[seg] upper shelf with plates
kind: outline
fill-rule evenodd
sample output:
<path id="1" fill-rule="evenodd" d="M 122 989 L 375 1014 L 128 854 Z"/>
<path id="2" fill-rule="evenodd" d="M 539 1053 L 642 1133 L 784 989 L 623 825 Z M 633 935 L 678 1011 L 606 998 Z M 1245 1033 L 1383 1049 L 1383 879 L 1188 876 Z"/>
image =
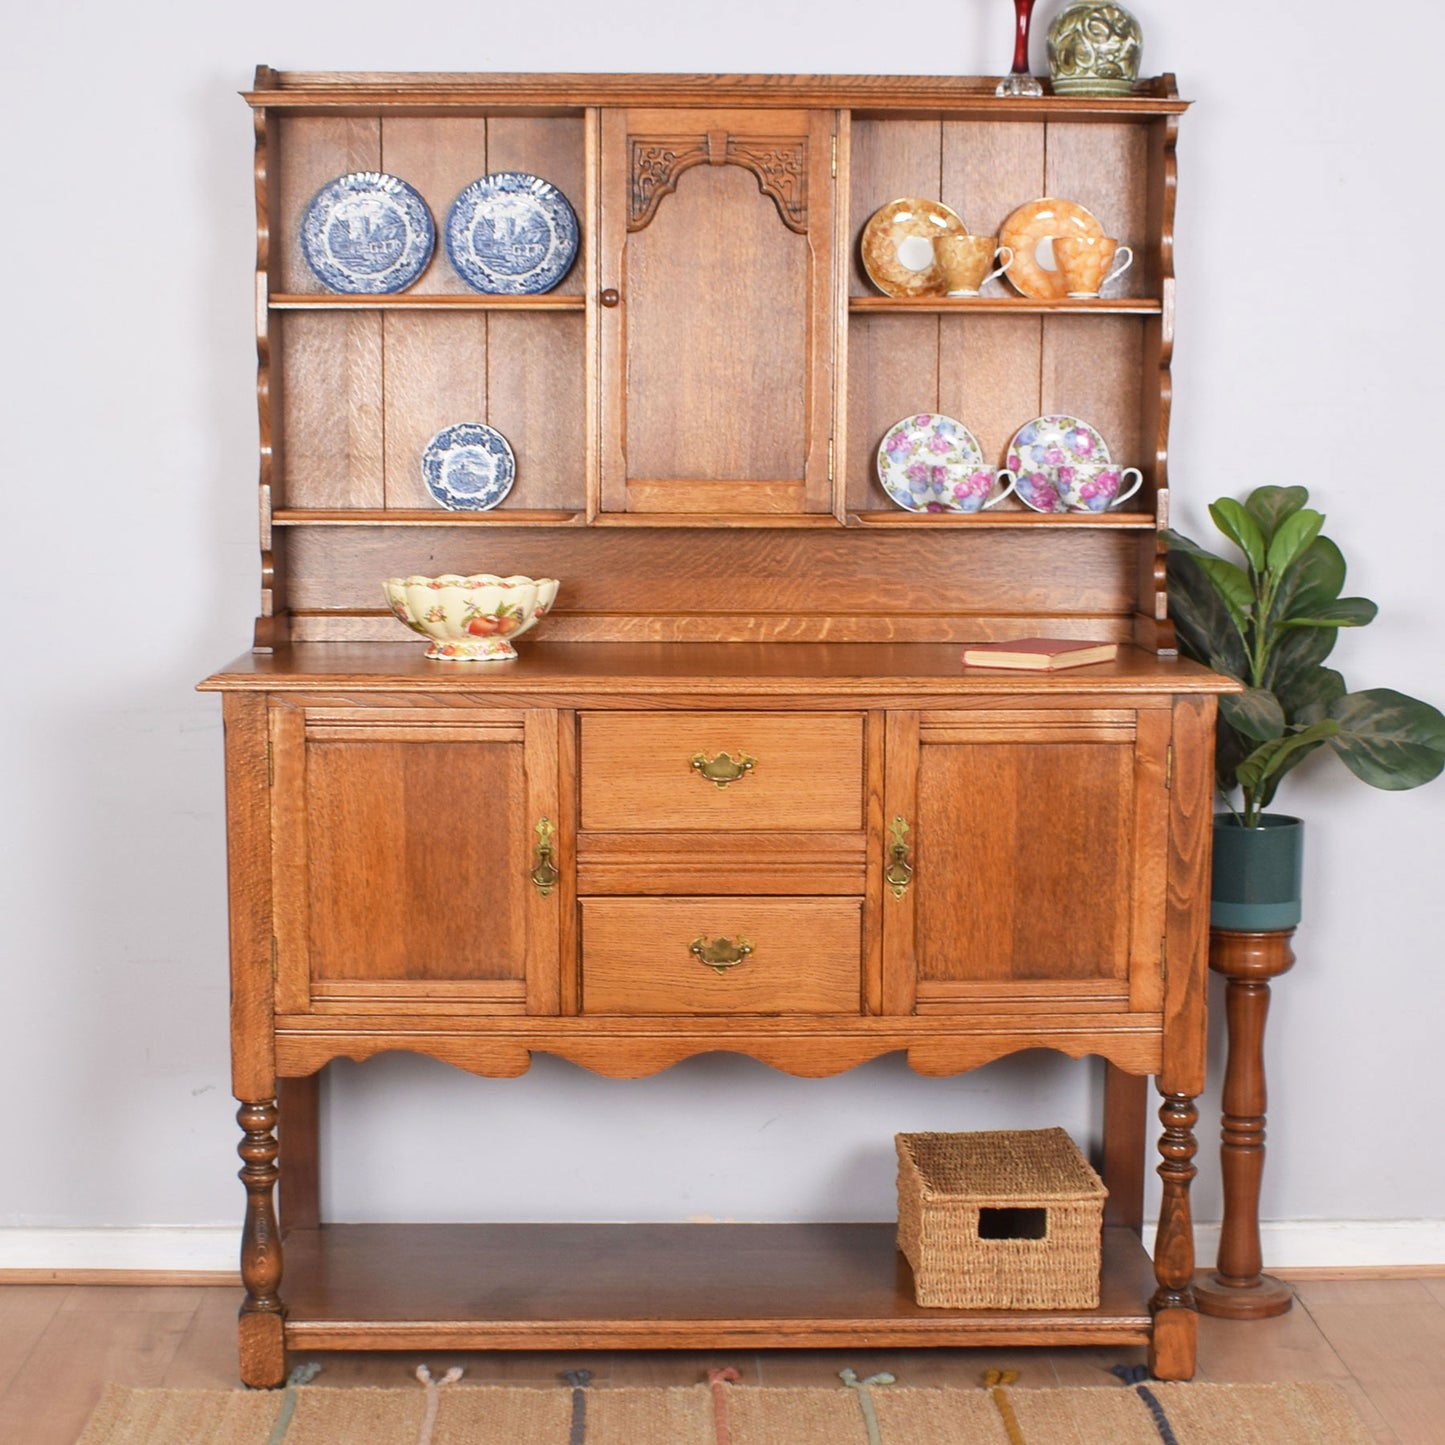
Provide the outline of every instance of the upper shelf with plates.
<path id="1" fill-rule="evenodd" d="M 1165 520 L 1176 126 L 1185 108 L 1170 76 L 1140 82 L 1128 97 L 998 99 L 993 78 L 278 73 L 262 66 L 247 97 L 255 115 L 264 632 L 280 639 L 369 637 L 386 629 L 368 579 L 444 564 L 467 570 L 585 571 L 549 625 L 564 629 L 576 605 L 593 619 L 575 635 L 666 635 L 634 593 L 637 571 L 696 567 L 701 536 L 657 552 L 650 534 L 712 531 L 753 558 L 726 602 L 765 615 L 767 576 L 819 568 L 840 547 L 854 566 L 906 568 L 915 548 L 971 548 L 967 565 L 1009 579 L 1042 613 L 1163 616 L 1150 551 Z M 1007 446 L 1031 417 L 1085 418 L 1121 468 L 1138 468 L 1134 498 L 1098 512 L 1044 513 L 1011 489 L 970 512 L 943 479 L 935 509 L 883 474 L 880 443 L 902 420 L 930 415 L 972 437 L 978 467 L 1006 470 Z M 1116 272 L 1095 294 L 1070 294 L 1049 254 L 1054 207 L 1092 239 L 1119 246 Z M 1023 584 L 1051 535 L 1089 568 L 1117 579 L 1089 601 Z M 474 492 L 429 482 L 423 461 L 440 436 L 485 435 L 506 449 L 508 485 L 494 485 L 495 459 L 456 446 L 446 462 Z M 912 206 L 949 243 L 926 256 L 893 221 Z M 707 636 L 706 605 L 683 630 Z"/>

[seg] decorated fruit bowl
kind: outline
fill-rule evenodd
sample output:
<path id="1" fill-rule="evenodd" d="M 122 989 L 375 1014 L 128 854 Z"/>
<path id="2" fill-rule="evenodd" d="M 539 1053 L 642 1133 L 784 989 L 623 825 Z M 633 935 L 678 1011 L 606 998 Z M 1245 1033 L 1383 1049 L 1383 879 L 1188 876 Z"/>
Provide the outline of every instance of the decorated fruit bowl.
<path id="1" fill-rule="evenodd" d="M 498 577 L 487 574 L 468 576 L 448 574 L 436 577 L 415 576 L 389 579 L 382 585 L 390 608 L 397 618 L 414 631 L 432 640 L 425 656 L 435 659 L 461 661 L 490 661 L 516 658 L 513 640 L 525 632 L 552 608 L 560 583 L 551 578 L 535 579 L 523 576 Z"/>

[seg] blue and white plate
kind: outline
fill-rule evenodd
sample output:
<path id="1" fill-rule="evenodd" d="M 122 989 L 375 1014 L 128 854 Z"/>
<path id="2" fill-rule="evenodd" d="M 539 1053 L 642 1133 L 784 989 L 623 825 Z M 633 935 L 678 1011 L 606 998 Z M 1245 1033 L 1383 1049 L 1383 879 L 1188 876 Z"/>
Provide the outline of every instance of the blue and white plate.
<path id="1" fill-rule="evenodd" d="M 483 423 L 465 422 L 445 428 L 433 437 L 422 455 L 423 477 L 430 493 L 443 507 L 454 510 L 490 510 L 499 504 L 511 489 L 515 476 L 515 458 L 505 438 L 493 428 Z"/>
<path id="2" fill-rule="evenodd" d="M 515 295 L 547 293 L 561 281 L 572 265 L 578 247 L 579 229 L 575 214 L 561 190 L 535 175 L 506 170 L 485 176 L 468 185 L 454 201 L 446 225 L 446 246 L 454 268 L 471 288 L 489 294 Z"/>
<path id="3" fill-rule="evenodd" d="M 330 182 L 312 199 L 301 224 L 302 253 L 310 269 L 329 289 L 350 294 L 387 294 L 402 291 L 415 282 L 427 267 L 435 248 L 436 228 L 426 204 L 415 189 L 395 176 L 378 172 L 360 172 L 343 175 Z"/>

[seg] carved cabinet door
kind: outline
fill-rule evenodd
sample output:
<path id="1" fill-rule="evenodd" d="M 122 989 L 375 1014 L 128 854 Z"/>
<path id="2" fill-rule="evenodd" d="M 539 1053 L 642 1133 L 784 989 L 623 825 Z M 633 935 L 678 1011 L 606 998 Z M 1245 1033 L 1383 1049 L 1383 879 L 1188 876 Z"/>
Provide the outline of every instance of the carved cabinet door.
<path id="1" fill-rule="evenodd" d="M 507 711 L 462 707 L 311 706 L 278 700 L 270 710 L 272 838 L 277 1013 L 556 1013 L 558 1006 L 559 948 L 567 848 L 558 829 L 557 715 L 548 711 Z"/>
<path id="2" fill-rule="evenodd" d="M 622 109 L 604 112 L 602 123 L 600 286 L 602 406 L 602 508 L 609 512 L 738 514 L 821 512 L 831 510 L 830 463 L 834 337 L 834 113 L 830 111 L 713 111 Z"/>
<path id="3" fill-rule="evenodd" d="M 1171 715 L 1167 705 L 1118 708 L 1065 704 L 1061 706 L 897 714 L 890 717 L 885 783 L 884 1000 L 887 1012 L 912 1013 L 1075 1010 L 1155 1013 L 1162 1005 L 1169 816 L 1168 767 Z"/>

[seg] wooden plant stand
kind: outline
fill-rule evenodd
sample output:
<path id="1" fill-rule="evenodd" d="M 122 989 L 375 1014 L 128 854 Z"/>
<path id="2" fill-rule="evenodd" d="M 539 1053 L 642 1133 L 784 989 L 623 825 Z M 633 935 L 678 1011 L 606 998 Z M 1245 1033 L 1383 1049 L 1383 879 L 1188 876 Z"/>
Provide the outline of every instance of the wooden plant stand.
<path id="1" fill-rule="evenodd" d="M 1221 1168 L 1224 1186 L 1224 1210 L 1216 1271 L 1201 1274 L 1194 1287 L 1199 1310 L 1206 1315 L 1231 1319 L 1258 1319 L 1281 1315 L 1291 1308 L 1294 1294 L 1286 1283 L 1263 1273 L 1259 1225 L 1259 1199 L 1265 1155 L 1266 1080 L 1262 1048 L 1272 979 L 1288 971 L 1295 961 L 1291 929 L 1263 932 L 1211 929 L 1209 967 L 1227 980 L 1226 1014 L 1228 1053 L 1222 1101 Z"/>

